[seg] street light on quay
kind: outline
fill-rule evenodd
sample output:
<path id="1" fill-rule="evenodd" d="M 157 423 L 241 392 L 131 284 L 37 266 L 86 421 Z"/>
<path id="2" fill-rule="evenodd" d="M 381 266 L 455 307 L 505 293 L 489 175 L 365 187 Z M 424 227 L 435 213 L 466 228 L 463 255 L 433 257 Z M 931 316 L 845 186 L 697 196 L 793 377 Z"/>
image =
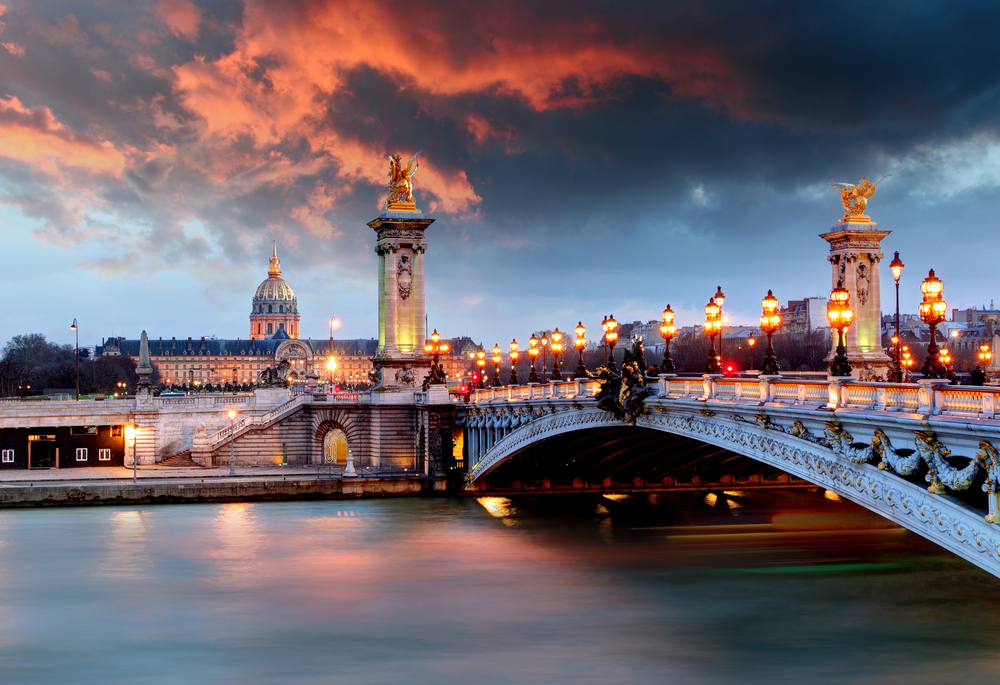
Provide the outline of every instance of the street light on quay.
<path id="1" fill-rule="evenodd" d="M 531 383 L 538 383 L 540 382 L 536 372 L 535 363 L 540 351 L 538 347 L 539 340 L 533 334 L 529 340 L 529 346 L 528 353 L 530 361 L 530 372 L 528 382 Z"/>
<path id="2" fill-rule="evenodd" d="M 559 362 L 559 356 L 563 350 L 563 342 L 562 344 L 563 335 L 559 330 L 557 326 L 551 334 L 551 347 L 554 358 L 553 369 L 551 378 L 555 381 L 562 380 Z"/>
<path id="3" fill-rule="evenodd" d="M 927 278 L 922 282 L 920 287 L 923 294 L 923 300 L 919 306 L 920 319 L 930 327 L 931 338 L 924 364 L 921 370 L 925 378 L 937 379 L 946 377 L 946 371 L 939 358 L 939 352 L 936 342 L 936 326 L 944 320 L 947 310 L 947 304 L 942 298 L 943 284 L 935 275 L 932 268 Z"/>
<path id="4" fill-rule="evenodd" d="M 336 369 L 336 362 L 335 358 L 331 355 L 328 359 L 327 368 L 329 372 L 330 380 L 330 384 L 331 390 L 334 386 L 334 373 Z"/>
<path id="5" fill-rule="evenodd" d="M 779 312 L 779 302 L 773 295 L 770 289 L 762 302 L 762 315 L 760 319 L 760 327 L 767 337 L 767 347 L 760 375 L 779 375 L 780 370 L 772 344 L 772 335 L 780 328 L 782 321 Z"/>
<path id="6" fill-rule="evenodd" d="M 752 332 L 746 341 L 750 349 L 751 353 L 751 370 L 755 365 L 755 349 L 756 339 Z"/>
<path id="7" fill-rule="evenodd" d="M 136 453 L 136 447 L 135 443 L 136 429 L 134 424 L 127 424 L 124 429 L 124 435 L 126 442 L 126 450 L 128 442 L 131 442 L 133 450 L 133 483 L 137 489 L 137 476 Z"/>
<path id="8" fill-rule="evenodd" d="M 76 371 L 76 389 L 75 400 L 79 402 L 79 338 L 78 323 L 76 318 L 74 318 L 72 323 L 70 329 L 75 332 L 76 338 L 76 353 L 75 357 Z"/>
<path id="9" fill-rule="evenodd" d="M 235 476 L 234 444 L 235 434 L 235 417 L 237 413 L 235 409 L 230 409 L 227 414 L 231 420 L 231 445 L 230 468 L 229 476 Z"/>
<path id="10" fill-rule="evenodd" d="M 719 374 L 721 370 L 720 365 L 720 357 L 717 353 L 715 347 L 715 338 L 721 330 L 722 324 L 720 313 L 721 311 L 720 305 L 716 304 L 714 297 L 708 301 L 704 309 L 706 316 L 704 327 L 705 332 L 710 339 L 710 349 L 706 366 L 706 373 L 711 374 Z"/>
<path id="11" fill-rule="evenodd" d="M 588 377 L 589 373 L 584 363 L 583 356 L 587 344 L 586 335 L 586 329 L 580 321 L 575 329 L 575 336 L 574 345 L 578 352 L 579 357 L 578 366 L 576 370 L 576 374 L 577 378 L 581 378 Z"/>
<path id="12" fill-rule="evenodd" d="M 843 282 L 839 280 L 838 285 L 832 292 L 828 303 L 827 314 L 832 327 L 838 330 L 838 345 L 836 349 L 836 355 L 831 366 L 831 376 L 842 377 L 852 375 L 852 369 L 846 354 L 845 339 L 845 331 L 851 324 L 853 317 L 853 313 L 849 303 L 849 293 L 843 286 Z"/>
<path id="13" fill-rule="evenodd" d="M 492 387 L 501 387 L 502 385 L 499 374 L 499 368 L 502 360 L 501 355 L 501 349 L 497 343 L 492 350 L 492 360 L 494 367 L 494 372 L 492 380 Z"/>
<path id="14" fill-rule="evenodd" d="M 618 371 L 614 356 L 614 348 L 619 336 L 617 330 L 619 323 L 614 319 L 613 315 L 609 315 L 602 325 L 604 329 L 604 337 L 608 350 L 608 354 L 609 358 L 607 367 L 609 371 L 613 373 Z"/>
<path id="15" fill-rule="evenodd" d="M 900 278 L 904 265 L 899 256 L 899 252 L 896 251 L 890 266 L 895 284 L 896 303 L 895 312 L 895 334 L 892 339 L 893 341 L 893 366 L 890 378 L 891 382 L 899 383 L 903 381 L 903 368 L 901 362 L 901 352 L 899 344 L 900 336 L 900 318 L 899 295 Z"/>
<path id="16" fill-rule="evenodd" d="M 664 357 L 661 366 L 661 373 L 666 374 L 675 374 L 676 371 L 672 359 L 670 351 L 670 342 L 676 335 L 675 315 L 669 303 L 662 313 L 662 318 L 663 322 L 660 327 L 660 334 L 665 343 Z"/>
<path id="17" fill-rule="evenodd" d="M 519 385 L 519 381 L 516 370 L 516 364 L 519 357 L 519 351 L 518 353 L 519 346 L 515 338 L 513 339 L 509 346 L 510 352 L 510 364 L 511 368 L 510 381 L 510 386 Z"/>
<path id="18" fill-rule="evenodd" d="M 982 370 L 988 379 L 989 377 L 988 368 L 992 358 L 991 348 L 989 344 L 981 344 L 979 348 L 978 357 L 980 361 Z"/>

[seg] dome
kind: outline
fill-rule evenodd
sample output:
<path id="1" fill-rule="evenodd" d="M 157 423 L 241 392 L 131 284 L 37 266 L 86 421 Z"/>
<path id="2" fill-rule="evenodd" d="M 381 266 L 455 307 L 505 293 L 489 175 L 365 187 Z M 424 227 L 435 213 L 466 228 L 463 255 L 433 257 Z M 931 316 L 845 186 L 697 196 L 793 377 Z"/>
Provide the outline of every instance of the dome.
<path id="1" fill-rule="evenodd" d="M 254 296 L 254 302 L 274 302 L 278 301 L 287 302 L 295 300 L 295 295 L 292 289 L 284 280 L 279 277 L 270 277 L 260 284 L 257 289 Z"/>
<path id="2" fill-rule="evenodd" d="M 291 287 L 281 278 L 280 261 L 276 256 L 276 244 L 273 255 L 270 260 L 268 273 L 269 277 L 258 286 L 254 296 L 254 304 L 273 302 L 295 302 L 295 295 Z"/>

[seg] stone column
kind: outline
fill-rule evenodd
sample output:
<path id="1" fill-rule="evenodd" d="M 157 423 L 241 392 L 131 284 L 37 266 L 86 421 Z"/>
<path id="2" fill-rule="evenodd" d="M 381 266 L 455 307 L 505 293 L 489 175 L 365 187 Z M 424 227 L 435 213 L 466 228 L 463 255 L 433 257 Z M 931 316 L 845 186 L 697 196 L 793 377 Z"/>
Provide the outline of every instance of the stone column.
<path id="1" fill-rule="evenodd" d="M 416 243 L 412 245 L 413 253 L 413 283 L 412 287 L 413 311 L 415 319 L 414 324 L 418 348 L 427 338 L 425 318 L 426 311 L 425 306 L 424 273 L 424 254 L 427 247 L 425 243 Z"/>
<path id="2" fill-rule="evenodd" d="M 840 222 L 827 233 L 820 235 L 830 243 L 829 261 L 832 269 L 831 290 L 841 283 L 850 295 L 850 305 L 854 313 L 852 325 L 846 330 L 845 343 L 854 378 L 865 380 L 886 379 L 890 370 L 891 361 L 882 348 L 881 333 L 880 276 L 881 240 L 891 232 L 880 230 L 875 222 Z M 831 363 L 835 355 L 837 333 L 834 331 L 831 349 L 826 362 Z"/>

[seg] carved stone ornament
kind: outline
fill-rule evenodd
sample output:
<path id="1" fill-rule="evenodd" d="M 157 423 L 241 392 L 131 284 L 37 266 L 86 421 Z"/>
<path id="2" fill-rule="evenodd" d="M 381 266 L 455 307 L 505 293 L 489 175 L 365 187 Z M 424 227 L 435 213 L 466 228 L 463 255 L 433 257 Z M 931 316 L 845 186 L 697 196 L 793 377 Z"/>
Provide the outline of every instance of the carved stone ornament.
<path id="1" fill-rule="evenodd" d="M 403 254 L 400 258 L 397 267 L 397 281 L 399 297 L 404 300 L 410 296 L 412 288 L 413 279 L 412 262 L 408 255 Z"/>
<path id="2" fill-rule="evenodd" d="M 395 374 L 395 379 L 398 384 L 405 386 L 412 387 L 415 382 L 415 377 L 412 370 L 409 366 L 405 366 L 402 368 L 397 370 Z"/>
<path id="3" fill-rule="evenodd" d="M 869 266 L 862 262 L 857 265 L 856 269 L 858 302 L 862 306 L 866 305 L 868 301 L 869 287 Z"/>

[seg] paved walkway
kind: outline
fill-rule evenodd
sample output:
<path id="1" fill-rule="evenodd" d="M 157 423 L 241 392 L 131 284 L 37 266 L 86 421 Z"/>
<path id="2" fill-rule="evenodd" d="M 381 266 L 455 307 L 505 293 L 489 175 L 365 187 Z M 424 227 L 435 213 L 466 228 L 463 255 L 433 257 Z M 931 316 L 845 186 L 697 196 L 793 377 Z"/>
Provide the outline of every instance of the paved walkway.
<path id="1" fill-rule="evenodd" d="M 0 487 L 28 483 L 44 484 L 52 483 L 132 480 L 134 471 L 129 467 L 88 467 L 84 468 L 36 470 L 12 470 L 0 471 Z M 340 478 L 344 467 L 340 465 L 289 465 L 287 466 L 239 467 L 235 469 L 236 477 L 242 480 L 275 480 Z M 168 480 L 175 481 L 231 478 L 228 466 L 207 468 L 188 467 L 139 466 L 136 473 L 137 480 Z M 418 476 L 422 474 L 413 470 L 368 468 L 357 468 L 359 477 L 385 477 Z"/>

